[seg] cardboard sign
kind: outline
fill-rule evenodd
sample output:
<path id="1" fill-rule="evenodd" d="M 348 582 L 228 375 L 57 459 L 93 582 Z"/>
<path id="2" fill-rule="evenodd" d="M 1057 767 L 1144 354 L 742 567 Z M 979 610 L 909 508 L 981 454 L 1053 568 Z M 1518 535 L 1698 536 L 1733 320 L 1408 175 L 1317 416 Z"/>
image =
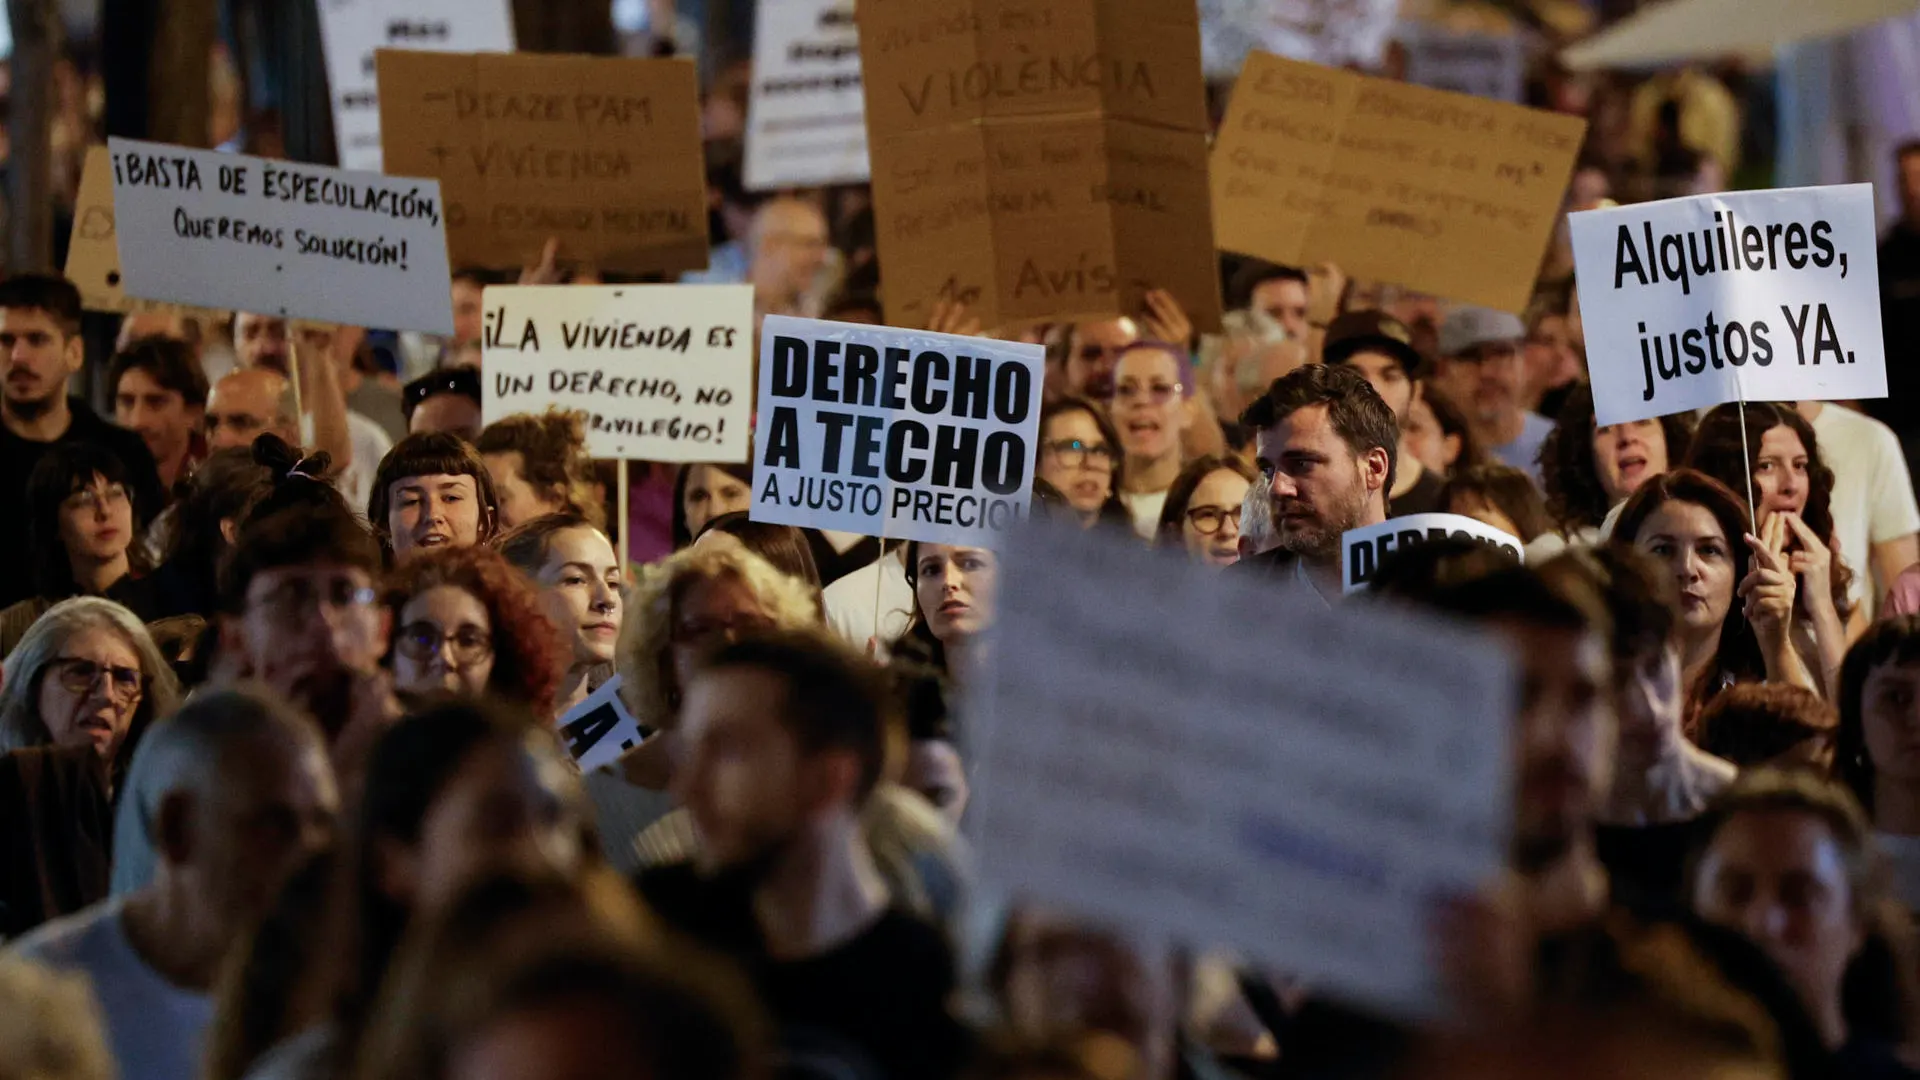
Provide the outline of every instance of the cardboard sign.
<path id="1" fill-rule="evenodd" d="M 1406 81 L 1420 86 L 1515 103 L 1521 102 L 1524 90 L 1525 54 L 1522 39 L 1515 34 L 1494 34 L 1457 31 L 1432 23 L 1410 22 L 1401 24 L 1393 35 L 1406 51 Z"/>
<path id="2" fill-rule="evenodd" d="M 1276 592 L 1090 532 L 1051 524 L 1020 538 L 1002 564 L 995 657 L 978 699 L 986 706 L 965 718 L 975 751 L 970 817 L 983 885 L 1156 940 L 1225 945 L 1343 995 L 1418 1018 L 1438 1013 L 1446 998 L 1426 937 L 1436 897 L 1469 895 L 1503 865 L 1512 813 L 1510 769 L 1517 682 L 1502 650 L 1478 632 L 1384 605 L 1290 605 L 1276 618 Z"/>
<path id="3" fill-rule="evenodd" d="M 769 315 L 762 328 L 752 511 L 753 520 L 947 544 L 995 547 L 1028 512 L 1041 406 L 1044 349 L 1039 345 Z"/>
<path id="4" fill-rule="evenodd" d="M 1250 51 L 1259 50 L 1297 60 L 1335 66 L 1355 65 L 1371 69 L 1380 63 L 1399 11 L 1401 0 L 1198 0 L 1202 37 L 1203 61 L 1208 78 L 1231 80 L 1238 75 Z"/>
<path id="5" fill-rule="evenodd" d="M 1365 590 L 1379 567 L 1395 552 L 1442 540 L 1464 540 L 1483 543 L 1501 550 L 1518 562 L 1524 562 L 1524 542 L 1517 537 L 1470 517 L 1447 513 L 1426 513 L 1396 517 L 1382 523 L 1348 531 L 1342 537 L 1342 574 L 1344 595 Z"/>
<path id="6" fill-rule="evenodd" d="M 759 0 L 754 30 L 755 50 L 744 158 L 744 184 L 750 191 L 864 182 L 870 177 L 858 41 L 852 0 Z"/>
<path id="7" fill-rule="evenodd" d="M 561 257 L 616 271 L 673 273 L 707 267 L 708 223 L 695 68 L 689 60 L 518 54 L 499 56 L 381 50 L 377 55 L 384 160 L 389 171 L 437 177 L 446 189 L 449 245 L 455 264 L 511 269 L 536 263 L 548 238 L 558 238 Z"/>
<path id="8" fill-rule="evenodd" d="M 1887 396 L 1877 264 L 1877 238 L 1871 184 L 1706 195 L 1572 214 L 1570 224 L 1598 423 L 1609 425 L 1737 401 L 1849 400 Z"/>
<path id="9" fill-rule="evenodd" d="M 1517 312 L 1527 303 L 1586 127 L 1582 119 L 1255 54 L 1246 63 L 1212 156 L 1218 246 L 1293 266 L 1331 260 L 1355 278 L 1379 279 L 1462 301 Z"/>
<path id="10" fill-rule="evenodd" d="M 125 292 L 143 299 L 362 326 L 450 334 L 453 330 L 447 253 L 439 185 L 435 182 L 115 138 L 110 140 L 116 228 Z"/>
<path id="11" fill-rule="evenodd" d="M 339 163 L 342 167 L 380 172 L 382 161 L 375 54 L 381 48 L 458 52 L 514 52 L 515 45 L 509 0 L 322 0 L 318 8 L 332 104 Z"/>
<path id="12" fill-rule="evenodd" d="M 1195 11 L 1189 0 L 1068 0 L 1046 6 L 975 1 L 931 9 L 921 0 L 861 0 L 859 23 L 880 260 L 886 268 L 888 317 L 898 325 L 924 325 L 939 300 L 964 300 L 988 327 L 1142 312 L 1149 288 L 1168 289 L 1201 330 L 1218 329 L 1221 311 L 1206 167 L 1207 123 Z"/>
<path id="13" fill-rule="evenodd" d="M 618 286 L 490 286 L 483 293 L 483 417 L 488 424 L 509 415 L 558 408 L 587 414 L 587 448 L 594 458 L 689 462 L 742 462 L 748 459 L 752 407 L 753 313 L 751 285 L 626 285 Z"/>
<path id="14" fill-rule="evenodd" d="M 637 746 L 644 740 L 646 733 L 626 708 L 619 695 L 623 679 L 616 674 L 561 719 L 557 726 L 571 756 L 584 772 L 612 764 L 625 752 Z"/>

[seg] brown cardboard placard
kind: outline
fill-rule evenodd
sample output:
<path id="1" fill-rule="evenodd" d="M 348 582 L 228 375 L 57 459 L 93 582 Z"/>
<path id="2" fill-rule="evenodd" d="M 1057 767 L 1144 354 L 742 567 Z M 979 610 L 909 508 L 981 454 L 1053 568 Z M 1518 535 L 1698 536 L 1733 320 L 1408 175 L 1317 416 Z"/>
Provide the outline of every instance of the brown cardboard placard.
<path id="1" fill-rule="evenodd" d="M 126 296 L 121 277 L 114 201 L 112 164 L 108 147 L 104 144 L 87 147 L 69 240 L 68 254 L 63 273 L 80 290 L 83 310 L 120 314 L 151 311 L 176 310 L 188 315 L 225 315 L 217 312 Z"/>
<path id="2" fill-rule="evenodd" d="M 510 269 L 537 263 L 547 238 L 558 238 L 561 258 L 619 272 L 672 274 L 706 267 L 708 235 L 704 165 L 694 64 L 686 60 L 520 54 L 466 54 L 381 50 L 377 54 L 384 168 L 389 174 L 438 178 L 446 204 L 448 245 L 454 265 Z"/>
<path id="3" fill-rule="evenodd" d="M 1449 298 L 1516 312 L 1526 305 L 1587 126 L 1581 118 L 1394 82 L 1255 52 L 1248 57 L 1212 155 L 1212 183 L 1218 247 L 1296 266 L 1331 260 L 1352 277 L 1382 279 Z"/>
<path id="4" fill-rule="evenodd" d="M 1217 329 L 1221 312 L 1206 166 L 1206 120 L 1196 9 L 1180 0 L 970 0 L 933 9 L 920 0 L 861 0 L 859 20 L 879 247 L 889 322 L 923 326 L 938 300 L 965 299 L 987 327 L 1141 311 L 1149 288 L 1171 291 L 1199 329 Z"/>

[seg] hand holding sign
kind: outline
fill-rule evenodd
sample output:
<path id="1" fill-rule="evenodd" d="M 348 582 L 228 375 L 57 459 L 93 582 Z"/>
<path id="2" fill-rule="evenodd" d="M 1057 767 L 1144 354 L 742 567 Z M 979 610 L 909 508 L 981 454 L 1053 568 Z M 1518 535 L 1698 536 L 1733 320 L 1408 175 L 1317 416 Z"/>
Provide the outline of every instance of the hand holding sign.
<path id="1" fill-rule="evenodd" d="M 1763 646 L 1770 651 L 1787 647 L 1796 592 L 1796 582 L 1783 553 L 1787 528 L 1784 514 L 1774 514 L 1762 529 L 1763 537 L 1746 536 L 1745 540 L 1752 553 L 1752 565 L 1746 578 L 1739 584 L 1738 595 L 1743 599 L 1745 616 Z"/>
<path id="2" fill-rule="evenodd" d="M 1783 512 L 1773 516 L 1783 519 L 1797 544 L 1787 557 L 1789 572 L 1804 585 L 1811 602 L 1824 598 L 1831 602 L 1832 558 L 1830 549 L 1812 529 L 1806 525 L 1800 514 Z"/>

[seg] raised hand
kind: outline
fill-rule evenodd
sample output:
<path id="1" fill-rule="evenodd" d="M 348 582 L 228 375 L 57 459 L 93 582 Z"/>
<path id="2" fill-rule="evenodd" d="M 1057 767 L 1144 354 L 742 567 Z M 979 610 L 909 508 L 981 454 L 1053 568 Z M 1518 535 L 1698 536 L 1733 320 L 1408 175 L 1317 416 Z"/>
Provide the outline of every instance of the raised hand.
<path id="1" fill-rule="evenodd" d="M 1193 325 L 1181 306 L 1171 293 L 1160 289 L 1146 291 L 1144 298 L 1149 312 L 1140 319 L 1143 336 L 1151 340 L 1187 347 L 1191 345 Z"/>
<path id="2" fill-rule="evenodd" d="M 1796 582 L 1783 551 L 1787 527 L 1782 515 L 1775 514 L 1762 529 L 1764 537 L 1746 535 L 1745 540 L 1753 554 L 1751 570 L 1738 587 L 1738 594 L 1744 601 L 1744 614 L 1764 645 L 1778 646 L 1787 641 L 1796 593 Z"/>

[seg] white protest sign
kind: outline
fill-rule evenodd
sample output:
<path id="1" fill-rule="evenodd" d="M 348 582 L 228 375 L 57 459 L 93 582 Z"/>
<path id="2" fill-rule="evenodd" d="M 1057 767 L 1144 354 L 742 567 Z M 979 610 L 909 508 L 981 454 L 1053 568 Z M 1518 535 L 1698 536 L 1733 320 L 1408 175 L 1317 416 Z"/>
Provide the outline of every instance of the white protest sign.
<path id="1" fill-rule="evenodd" d="M 938 543 L 992 547 L 1028 513 L 1041 403 L 1044 352 L 1042 346 L 920 331 L 773 316 L 762 327 L 752 518 L 760 521 Z"/>
<path id="2" fill-rule="evenodd" d="M 1074 910 L 1143 937 L 1234 947 L 1264 963 L 1409 1016 L 1437 1014 L 1445 995 L 1426 942 L 1435 897 L 1468 895 L 1502 867 L 1511 820 L 1511 747 L 1516 685 L 1507 655 L 1479 632 L 1385 605 L 1292 605 L 1276 618 L 1277 592 L 1079 529 L 1050 525 L 1023 534 L 1003 562 L 994 664 L 987 670 L 981 712 L 967 720 L 976 754 L 970 820 L 983 879 L 1035 903 Z"/>
<path id="3" fill-rule="evenodd" d="M 124 293 L 132 298 L 371 327 L 449 334 L 453 331 L 447 251 L 439 183 L 116 138 L 108 140 L 113 169 L 115 218 Z"/>
<path id="4" fill-rule="evenodd" d="M 1422 22 L 1402 22 L 1392 35 L 1406 51 L 1405 81 L 1418 85 L 1520 104 L 1524 89 L 1525 58 L 1524 43 L 1516 33 L 1495 34 L 1453 30 L 1445 26 Z"/>
<path id="5" fill-rule="evenodd" d="M 1577 213 L 1569 220 L 1598 423 L 1605 426 L 1739 401 L 1850 400 L 1887 395 L 1877 268 L 1877 237 L 1871 184 L 1840 186 L 1713 194 Z"/>
<path id="6" fill-rule="evenodd" d="M 1353 65 L 1368 69 L 1379 64 L 1400 11 L 1400 0 L 1198 0 L 1204 72 L 1211 78 L 1230 79 L 1237 77 L 1249 51 L 1258 49 L 1291 59 L 1337 67 Z"/>
<path id="7" fill-rule="evenodd" d="M 1524 543 L 1517 537 L 1468 516 L 1445 513 L 1423 513 L 1393 518 L 1379 524 L 1346 531 L 1342 538 L 1342 568 L 1343 594 L 1350 594 L 1365 590 L 1377 570 L 1393 553 L 1432 542 L 1451 539 L 1484 543 L 1505 552 L 1517 562 L 1524 562 Z"/>
<path id="8" fill-rule="evenodd" d="M 551 407 L 586 413 L 588 450 L 594 458 L 689 462 L 741 462 L 747 460 L 751 431 L 753 310 L 752 287 L 744 285 L 489 286 L 483 293 L 483 419 L 488 423 L 516 413 L 541 412 Z"/>
<path id="9" fill-rule="evenodd" d="M 645 735 L 636 719 L 629 713 L 619 695 L 622 679 L 615 675 L 559 720 L 558 729 L 570 754 L 583 770 L 590 770 L 613 763 L 624 752 L 640 744 Z"/>
<path id="10" fill-rule="evenodd" d="M 757 6 L 753 81 L 750 91 L 744 162 L 744 184 L 750 191 L 864 182 L 870 177 L 858 37 L 852 0 L 761 0 Z"/>
<path id="11" fill-rule="evenodd" d="M 455 52 L 514 52 L 515 45 L 509 0 L 322 0 L 318 8 L 332 104 L 339 163 L 344 168 L 381 171 L 382 159 L 375 54 L 381 48 Z"/>

